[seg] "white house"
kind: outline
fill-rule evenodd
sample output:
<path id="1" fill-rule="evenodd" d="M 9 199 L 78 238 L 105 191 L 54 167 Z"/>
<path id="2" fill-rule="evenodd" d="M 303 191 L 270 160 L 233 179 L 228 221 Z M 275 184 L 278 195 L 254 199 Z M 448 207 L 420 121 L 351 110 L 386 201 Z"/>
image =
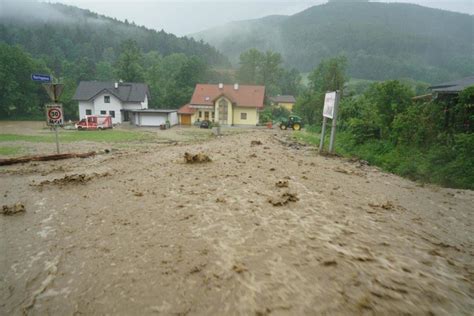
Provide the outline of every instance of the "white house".
<path id="1" fill-rule="evenodd" d="M 148 109 L 148 102 L 150 99 L 150 93 L 147 85 L 142 83 L 103 82 L 93 81 L 81 81 L 72 100 L 79 101 L 79 115 L 81 119 L 88 115 L 111 115 L 113 124 L 130 121 L 131 112 L 135 110 L 141 110 Z"/>

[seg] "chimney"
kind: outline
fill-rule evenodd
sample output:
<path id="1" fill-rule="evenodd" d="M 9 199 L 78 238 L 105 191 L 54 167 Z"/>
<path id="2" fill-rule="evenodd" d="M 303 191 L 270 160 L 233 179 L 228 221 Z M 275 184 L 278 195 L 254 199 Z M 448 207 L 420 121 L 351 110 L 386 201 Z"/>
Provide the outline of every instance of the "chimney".
<path id="1" fill-rule="evenodd" d="M 116 81 L 114 87 L 115 85 L 115 89 L 118 89 L 119 83 L 117 82 Z"/>
<path id="2" fill-rule="evenodd" d="M 238 90 L 239 89 L 239 85 L 240 84 L 236 83 L 234 85 L 234 90 Z"/>
<path id="3" fill-rule="evenodd" d="M 223 83 L 219 83 L 218 87 L 219 85 L 219 89 L 223 89 Z"/>

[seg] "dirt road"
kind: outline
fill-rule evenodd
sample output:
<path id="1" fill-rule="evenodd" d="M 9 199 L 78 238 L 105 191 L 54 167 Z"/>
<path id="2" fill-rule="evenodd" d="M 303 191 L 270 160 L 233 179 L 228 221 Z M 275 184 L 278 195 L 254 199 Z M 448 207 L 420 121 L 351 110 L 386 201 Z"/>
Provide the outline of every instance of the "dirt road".
<path id="1" fill-rule="evenodd" d="M 289 143 L 284 132 L 258 130 L 250 133 L 233 135 L 195 144 L 153 146 L 141 151 L 124 150 L 91 158 L 4 167 L 0 169 L 0 193 L 4 204 L 24 203 L 26 213 L 1 217 L 0 258 L 0 314 L 108 315 L 265 315 L 366 314 L 469 315 L 474 309 L 474 240 L 473 219 L 474 192 L 422 186 L 357 162 L 319 156 L 310 148 Z M 213 161 L 201 164 L 184 164 L 184 152 L 208 154 Z M 253 140 L 263 143 L 251 145 Z"/>

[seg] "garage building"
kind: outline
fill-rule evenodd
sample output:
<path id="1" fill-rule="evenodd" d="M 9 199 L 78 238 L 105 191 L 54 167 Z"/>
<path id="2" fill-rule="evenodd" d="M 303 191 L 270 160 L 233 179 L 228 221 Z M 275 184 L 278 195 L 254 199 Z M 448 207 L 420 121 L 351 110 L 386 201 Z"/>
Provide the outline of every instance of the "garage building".
<path id="1" fill-rule="evenodd" d="M 168 120 L 171 126 L 178 125 L 178 115 L 177 110 L 173 109 L 142 109 L 140 110 L 134 110 L 130 112 L 130 122 L 137 126 L 151 126 L 149 127 L 164 125 Z"/>

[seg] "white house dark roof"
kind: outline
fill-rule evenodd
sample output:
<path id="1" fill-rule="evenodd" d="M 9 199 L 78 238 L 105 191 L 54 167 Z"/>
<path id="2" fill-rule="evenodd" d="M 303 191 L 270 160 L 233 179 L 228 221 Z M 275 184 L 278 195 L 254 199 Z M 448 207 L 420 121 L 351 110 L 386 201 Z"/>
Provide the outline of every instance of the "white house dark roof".
<path id="1" fill-rule="evenodd" d="M 272 97 L 269 99 L 273 102 L 278 103 L 296 103 L 296 99 L 291 95 L 277 95 L 279 96 Z"/>
<path id="2" fill-rule="evenodd" d="M 143 83 L 118 83 L 118 88 L 115 88 L 115 82 L 84 81 L 81 81 L 73 97 L 73 100 L 80 101 L 88 101 L 92 99 L 102 92 L 111 93 L 109 94 L 113 95 L 123 102 L 143 102 L 146 95 L 150 100 L 150 95 L 149 90 L 147 85 Z"/>
<path id="3" fill-rule="evenodd" d="M 470 76 L 465 78 L 450 82 L 439 84 L 432 86 L 429 88 L 432 92 L 451 93 L 458 93 L 462 91 L 468 87 L 474 85 L 474 76 Z"/>

